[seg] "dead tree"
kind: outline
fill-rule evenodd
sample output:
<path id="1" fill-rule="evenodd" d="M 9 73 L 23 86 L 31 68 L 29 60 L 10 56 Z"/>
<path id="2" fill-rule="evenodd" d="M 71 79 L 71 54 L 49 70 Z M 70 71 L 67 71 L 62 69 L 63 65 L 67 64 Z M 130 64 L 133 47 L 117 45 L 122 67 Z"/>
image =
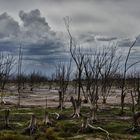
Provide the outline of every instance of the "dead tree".
<path id="1" fill-rule="evenodd" d="M 131 78 L 132 78 L 132 86 L 134 87 L 132 87 L 135 94 L 135 99 L 137 103 L 136 105 L 137 105 L 139 109 L 140 105 L 140 73 L 135 71 Z"/>
<path id="2" fill-rule="evenodd" d="M 72 57 L 72 58 L 74 61 L 76 65 L 77 71 L 77 79 L 78 77 L 77 81 L 76 79 L 78 87 L 77 96 L 77 100 L 75 100 L 75 101 L 78 106 L 74 106 L 77 107 L 80 105 L 81 105 L 81 95 L 82 79 L 82 75 L 84 67 L 84 62 L 83 64 L 84 59 L 84 55 L 81 51 L 79 46 L 78 49 L 76 44 L 77 43 L 75 43 L 70 31 L 69 24 L 70 26 L 70 21 L 69 17 L 65 18 L 64 19 L 65 25 L 69 36 L 70 46 L 70 53 Z M 81 109 L 79 108 L 75 109 L 77 110 Z M 79 113 L 78 117 L 80 115 Z M 73 102 L 72 104 L 74 105 Z M 73 101 L 72 99 L 71 101 Z"/>
<path id="3" fill-rule="evenodd" d="M 4 90 L 7 83 L 9 79 L 12 69 L 14 65 L 14 61 L 15 61 L 13 56 L 9 55 L 5 56 L 2 54 L 0 56 L 0 82 L 1 96 L 1 104 L 5 104 L 6 103 L 3 98 L 4 94 Z"/>
<path id="4" fill-rule="evenodd" d="M 132 112 L 135 113 L 135 96 L 133 95 L 133 91 L 132 90 L 130 91 L 132 102 Z"/>
<path id="5" fill-rule="evenodd" d="M 126 130 L 132 133 L 133 132 L 140 132 L 140 112 L 135 112 L 132 117 L 133 121 L 132 126 Z"/>
<path id="6" fill-rule="evenodd" d="M 137 105 L 140 106 L 140 74 L 137 74 L 136 86 L 136 90 L 138 95 L 137 96 Z"/>
<path id="7" fill-rule="evenodd" d="M 69 82 L 70 78 L 71 70 L 71 59 L 70 62 L 67 67 L 66 64 L 60 63 L 56 68 L 56 78 L 57 84 L 59 88 L 59 92 L 58 90 L 59 96 L 59 104 L 58 108 L 60 108 L 62 110 L 64 107 L 64 103 L 67 89 L 68 89 Z"/>
<path id="8" fill-rule="evenodd" d="M 127 74 L 126 81 L 127 93 L 130 93 L 131 101 L 132 101 L 130 105 L 131 105 L 130 108 L 133 114 L 135 113 L 136 107 L 140 108 L 139 107 L 139 102 L 138 104 L 139 100 L 140 96 L 139 98 L 140 94 L 139 96 L 140 92 L 139 94 L 139 85 L 140 87 L 139 82 L 139 72 L 138 74 L 134 68 L 133 72 L 132 70 L 128 76 Z"/>
<path id="9" fill-rule="evenodd" d="M 5 111 L 5 120 L 4 118 L 5 122 L 5 127 L 6 129 L 9 128 L 9 122 L 10 110 L 8 109 L 6 110 Z"/>
<path id="10" fill-rule="evenodd" d="M 32 113 L 29 125 L 27 128 L 26 127 L 24 131 L 26 131 L 24 132 L 30 135 L 32 135 L 37 129 L 37 123 L 36 116 L 33 114 Z"/>
<path id="11" fill-rule="evenodd" d="M 45 113 L 45 114 L 43 122 L 44 125 L 51 125 L 52 123 L 49 118 L 49 114 L 46 110 Z"/>
<path id="12" fill-rule="evenodd" d="M 133 119 L 133 123 L 136 128 L 137 126 L 140 127 L 140 112 L 136 112 L 135 114 L 134 112 Z"/>
<path id="13" fill-rule="evenodd" d="M 99 52 L 96 50 L 93 56 L 93 53 L 92 55 L 88 55 L 86 59 L 84 61 L 84 67 L 86 79 L 87 92 L 90 105 L 90 110 L 91 118 L 93 121 L 97 120 L 96 113 L 97 115 L 98 103 L 99 96 L 98 92 L 99 94 L 100 78 L 100 72 L 106 61 L 105 62 L 105 58 L 107 54 L 107 53 L 99 51 Z"/>
<path id="14" fill-rule="evenodd" d="M 17 107 L 20 107 L 21 101 L 21 92 L 22 88 L 21 90 L 22 84 L 22 73 L 21 75 L 22 71 L 22 61 L 23 53 L 22 55 L 21 45 L 19 49 L 18 63 L 18 69 L 17 82 L 18 94 L 18 98 Z"/>
<path id="15" fill-rule="evenodd" d="M 30 89 L 30 91 L 33 91 L 35 83 L 37 82 L 37 75 L 35 71 L 31 72 L 31 74 L 29 76 Z"/>
<path id="16" fill-rule="evenodd" d="M 116 56 L 116 48 L 112 46 L 111 48 L 108 48 L 104 50 L 107 55 L 105 55 L 105 62 L 102 68 L 101 70 L 100 68 L 101 82 L 101 89 L 103 100 L 103 104 L 105 104 L 108 96 L 109 96 L 110 91 L 114 81 L 114 78 L 119 67 L 120 60 L 121 56 Z"/>
<path id="17" fill-rule="evenodd" d="M 21 81 L 20 85 L 20 89 L 23 90 L 26 88 L 26 84 L 28 81 L 28 76 L 26 74 L 22 73 L 19 75 L 17 75 L 16 80 L 16 81 L 20 80 Z M 19 76 L 20 76 L 20 77 L 19 78 Z"/>
<path id="18" fill-rule="evenodd" d="M 30 78 L 28 78 L 30 89 L 30 90 L 32 93 L 35 87 L 36 86 L 40 86 L 41 82 L 47 81 L 47 78 L 40 73 L 42 72 L 36 71 L 38 72 L 34 71 L 32 72 L 27 76 Z"/>
<path id="19" fill-rule="evenodd" d="M 78 119 L 81 115 L 80 111 L 81 107 L 81 101 L 82 103 L 81 98 L 78 102 L 76 98 L 75 100 L 73 96 L 72 95 L 70 100 L 72 104 L 74 110 L 72 111 L 74 111 L 72 116 L 73 118 L 78 117 Z"/>
<path id="20" fill-rule="evenodd" d="M 92 125 L 91 126 L 90 119 L 86 116 L 84 117 L 83 118 L 81 127 L 79 131 L 85 132 L 88 128 L 89 128 L 93 130 L 99 130 L 106 133 L 107 137 L 107 140 L 111 140 L 110 137 L 110 135 L 108 131 L 100 127 L 96 127 Z"/>
<path id="21" fill-rule="evenodd" d="M 79 131 L 85 132 L 88 127 L 89 119 L 87 116 L 83 116 L 81 127 Z"/>
<path id="22" fill-rule="evenodd" d="M 131 52 L 131 51 L 135 45 L 137 41 L 138 38 L 135 39 L 135 40 L 129 48 L 125 61 L 124 67 L 122 80 L 121 87 L 121 109 L 120 114 L 123 114 L 124 113 L 124 109 L 125 101 L 124 103 L 127 91 L 126 82 L 127 71 L 136 64 L 140 62 L 140 61 L 135 62 L 128 66 L 128 62 Z"/>

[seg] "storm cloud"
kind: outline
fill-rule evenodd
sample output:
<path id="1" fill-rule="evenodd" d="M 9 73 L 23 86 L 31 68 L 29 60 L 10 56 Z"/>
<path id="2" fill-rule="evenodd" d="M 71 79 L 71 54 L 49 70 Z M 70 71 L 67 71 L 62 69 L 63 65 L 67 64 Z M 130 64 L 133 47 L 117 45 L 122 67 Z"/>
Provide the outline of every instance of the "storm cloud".
<path id="1" fill-rule="evenodd" d="M 20 28 L 18 22 L 17 22 L 11 17 L 6 13 L 4 13 L 0 15 L 0 42 L 2 40 L 6 40 L 7 38 L 7 40 L 13 37 L 13 38 L 18 36 L 19 32 L 20 32 Z"/>
<path id="2" fill-rule="evenodd" d="M 140 35 L 140 25 L 139 27 L 140 19 L 140 0 L 76 0 L 37 0 L 1 0 L 0 3 L 0 51 L 12 52 L 15 56 L 18 52 L 19 45 L 22 44 L 22 50 L 24 54 L 24 59 L 28 62 L 28 66 L 33 64 L 36 65 L 45 65 L 49 66 L 56 63 L 60 59 L 65 62 L 68 58 L 68 51 L 69 42 L 64 23 L 63 18 L 68 15 L 72 20 L 71 25 L 71 33 L 78 43 L 78 45 L 88 48 L 97 47 L 107 45 L 111 42 L 118 44 L 119 48 L 123 53 L 125 57 L 128 49 L 131 44 L 136 36 Z M 133 49 L 134 59 L 138 60 L 140 51 L 140 41 L 138 38 L 135 48 Z"/>
<path id="3" fill-rule="evenodd" d="M 34 61 L 36 64 L 43 63 L 48 63 L 58 61 L 59 56 L 65 56 L 65 52 L 66 50 L 64 46 L 63 40 L 59 37 L 61 34 L 61 38 L 62 37 L 61 33 L 60 33 L 53 31 L 49 25 L 44 17 L 42 17 L 40 11 L 37 9 L 33 10 L 29 12 L 20 11 L 19 14 L 20 20 L 21 18 L 21 23 L 19 23 L 7 13 L 4 13 L 0 15 L 0 51 L 3 52 L 7 52 L 11 53 L 16 56 L 18 55 L 18 49 L 20 45 L 21 45 L 24 56 L 24 60 L 28 61 L 29 59 L 29 63 Z"/>

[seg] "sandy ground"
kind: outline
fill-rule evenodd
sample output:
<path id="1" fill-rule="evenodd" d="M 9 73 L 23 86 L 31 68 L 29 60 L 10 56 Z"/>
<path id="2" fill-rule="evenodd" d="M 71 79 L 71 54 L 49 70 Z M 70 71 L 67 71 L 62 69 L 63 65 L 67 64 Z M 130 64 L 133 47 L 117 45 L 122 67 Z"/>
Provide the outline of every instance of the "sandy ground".
<path id="1" fill-rule="evenodd" d="M 42 87 L 40 88 L 35 88 L 32 92 L 28 89 L 25 90 L 21 92 L 21 105 L 30 106 L 45 106 L 46 104 L 46 97 L 47 99 L 47 106 L 50 107 L 57 107 L 58 105 L 58 90 L 56 89 L 52 89 L 50 90 L 46 87 Z M 15 86 L 9 86 L 7 90 L 5 91 L 5 95 L 4 100 L 11 103 L 16 104 L 18 100 L 18 95 L 17 90 Z M 108 104 L 113 104 L 115 105 L 120 104 L 120 96 L 121 91 L 116 89 L 112 89 L 111 94 L 108 96 L 107 101 Z M 71 106 L 71 101 L 70 103 L 69 98 L 72 93 L 72 89 L 71 89 L 67 92 L 69 92 L 69 95 L 66 95 L 66 99 L 65 106 L 67 107 Z M 128 94 L 125 99 L 125 103 L 130 103 L 131 101 L 131 97 L 129 93 Z M 99 103 L 102 103 L 102 98 L 100 95 L 99 99 Z"/>

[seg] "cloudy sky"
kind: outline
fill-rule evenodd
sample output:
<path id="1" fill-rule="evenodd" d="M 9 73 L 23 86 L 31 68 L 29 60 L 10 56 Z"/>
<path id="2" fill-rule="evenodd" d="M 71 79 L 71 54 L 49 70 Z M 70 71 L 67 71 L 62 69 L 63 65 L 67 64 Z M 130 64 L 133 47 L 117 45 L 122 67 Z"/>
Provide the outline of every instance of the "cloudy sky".
<path id="1" fill-rule="evenodd" d="M 98 46 L 107 45 L 111 43 L 117 43 L 119 48 L 124 56 L 133 40 L 140 34 L 140 0 L 0 0 L 0 51 L 7 53 L 12 53 L 16 57 L 18 53 L 18 49 L 21 43 L 24 59 L 24 70 L 29 71 L 35 69 L 43 72 L 48 71 L 54 69 L 54 65 L 59 61 L 66 61 L 69 59 L 68 44 L 68 39 L 63 19 L 64 17 L 68 16 L 72 19 L 71 24 L 71 30 L 72 34 L 76 39 L 78 43 L 85 48 Z M 138 39 L 135 47 L 132 52 L 131 58 L 131 62 L 134 61 L 140 60 L 140 39 Z"/>

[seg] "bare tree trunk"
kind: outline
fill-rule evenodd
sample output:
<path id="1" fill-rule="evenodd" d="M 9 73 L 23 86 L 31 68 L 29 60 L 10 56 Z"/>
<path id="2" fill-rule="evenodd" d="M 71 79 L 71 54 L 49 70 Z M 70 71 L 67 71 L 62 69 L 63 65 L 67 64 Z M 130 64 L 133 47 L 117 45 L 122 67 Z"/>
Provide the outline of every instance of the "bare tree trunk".
<path id="1" fill-rule="evenodd" d="M 43 122 L 44 125 L 51 125 L 52 124 L 49 118 L 49 113 L 46 111 L 45 110 L 45 114 Z"/>
<path id="2" fill-rule="evenodd" d="M 20 100 L 21 96 L 20 98 L 21 94 L 21 90 L 20 92 L 21 88 L 21 81 L 22 83 L 21 79 L 22 81 L 21 77 L 22 65 L 22 55 L 21 46 L 20 44 L 19 52 L 18 65 L 18 77 L 17 81 L 18 87 L 18 98 L 17 107 L 20 107 Z"/>
<path id="3" fill-rule="evenodd" d="M 26 130 L 27 131 L 28 131 L 30 135 L 34 133 L 34 132 L 37 128 L 37 124 L 36 117 L 33 113 L 33 115 L 31 115 L 30 123 Z"/>
<path id="4" fill-rule="evenodd" d="M 72 105 L 74 109 L 74 111 L 72 116 L 73 118 L 78 117 L 78 119 L 81 115 L 80 111 L 81 109 L 81 99 L 77 100 L 72 97 L 71 98 Z"/>
<path id="5" fill-rule="evenodd" d="M 105 96 L 103 96 L 103 104 L 106 104 L 106 100 L 107 100 Z"/>
<path id="6" fill-rule="evenodd" d="M 135 101 L 134 96 L 132 92 L 133 91 L 130 91 L 132 100 L 132 113 L 136 112 L 135 111 Z"/>
<path id="7" fill-rule="evenodd" d="M 46 101 L 45 99 L 46 102 L 45 106 L 47 110 L 48 104 L 47 95 L 46 97 Z"/>
<path id="8" fill-rule="evenodd" d="M 88 94 L 89 90 L 87 88 L 85 93 L 84 88 L 82 85 L 81 88 L 83 92 L 84 100 L 83 101 L 84 103 L 88 103 Z"/>
<path id="9" fill-rule="evenodd" d="M 18 98 L 17 107 L 20 107 L 21 103 L 21 96 L 20 87 L 18 87 Z"/>
<path id="10" fill-rule="evenodd" d="M 63 97 L 64 93 L 61 92 L 63 91 L 59 91 L 59 104 L 58 109 L 59 107 L 62 111 L 64 108 L 64 95 Z"/>
<path id="11" fill-rule="evenodd" d="M 123 77 L 122 81 L 123 79 L 122 83 L 121 92 L 121 114 L 125 113 L 124 112 L 124 101 L 126 93 L 126 75 L 128 70 L 133 66 L 138 63 L 140 62 L 138 60 L 137 62 L 130 64 L 132 65 L 127 66 L 127 65 L 129 58 L 129 57 L 131 53 L 132 48 L 134 47 L 136 43 L 138 38 L 135 39 L 135 40 L 129 48 L 125 61 L 124 68 Z"/>
<path id="12" fill-rule="evenodd" d="M 81 77 L 82 73 L 80 69 L 79 71 L 78 84 L 78 99 L 79 103 L 81 99 Z"/>
<path id="13" fill-rule="evenodd" d="M 103 86 L 101 91 L 102 93 L 102 103 L 103 105 L 106 104 L 106 92 L 105 87 L 106 89 L 105 85 L 106 86 L 103 82 L 102 84 Z"/>
<path id="14" fill-rule="evenodd" d="M 138 95 L 137 104 L 139 108 L 140 106 L 140 84 L 139 77 L 138 75 L 137 87 L 136 92 L 137 90 Z"/>
<path id="15" fill-rule="evenodd" d="M 8 109 L 9 110 L 5 110 L 5 128 L 9 128 L 9 122 L 10 110 Z"/>
<path id="16" fill-rule="evenodd" d="M 139 126 L 140 128 L 140 112 L 137 112 L 133 114 L 133 123 L 134 127 L 138 127 Z"/>
<path id="17" fill-rule="evenodd" d="M 97 119 L 97 108 L 95 104 L 94 106 L 91 102 L 90 109 L 90 120 L 92 121 L 96 121 Z"/>
<path id="18" fill-rule="evenodd" d="M 136 91 L 138 92 L 138 96 L 137 103 L 139 107 L 140 104 L 140 91 Z"/>
<path id="19" fill-rule="evenodd" d="M 121 95 L 121 112 L 119 113 L 124 114 L 124 108 L 125 102 L 124 104 L 125 94 L 123 92 Z"/>
<path id="20" fill-rule="evenodd" d="M 85 116 L 84 118 L 83 116 L 81 128 L 82 129 L 78 130 L 84 132 L 88 127 L 88 122 L 89 124 L 88 120 L 89 121 L 87 116 Z"/>
<path id="21" fill-rule="evenodd" d="M 3 98 L 4 97 L 4 93 L 2 89 L 1 91 L 1 105 L 4 105 L 6 103 Z"/>
<path id="22" fill-rule="evenodd" d="M 137 113 L 133 113 L 133 123 L 131 127 L 127 129 L 129 132 L 140 132 L 140 112 L 135 112 Z"/>

